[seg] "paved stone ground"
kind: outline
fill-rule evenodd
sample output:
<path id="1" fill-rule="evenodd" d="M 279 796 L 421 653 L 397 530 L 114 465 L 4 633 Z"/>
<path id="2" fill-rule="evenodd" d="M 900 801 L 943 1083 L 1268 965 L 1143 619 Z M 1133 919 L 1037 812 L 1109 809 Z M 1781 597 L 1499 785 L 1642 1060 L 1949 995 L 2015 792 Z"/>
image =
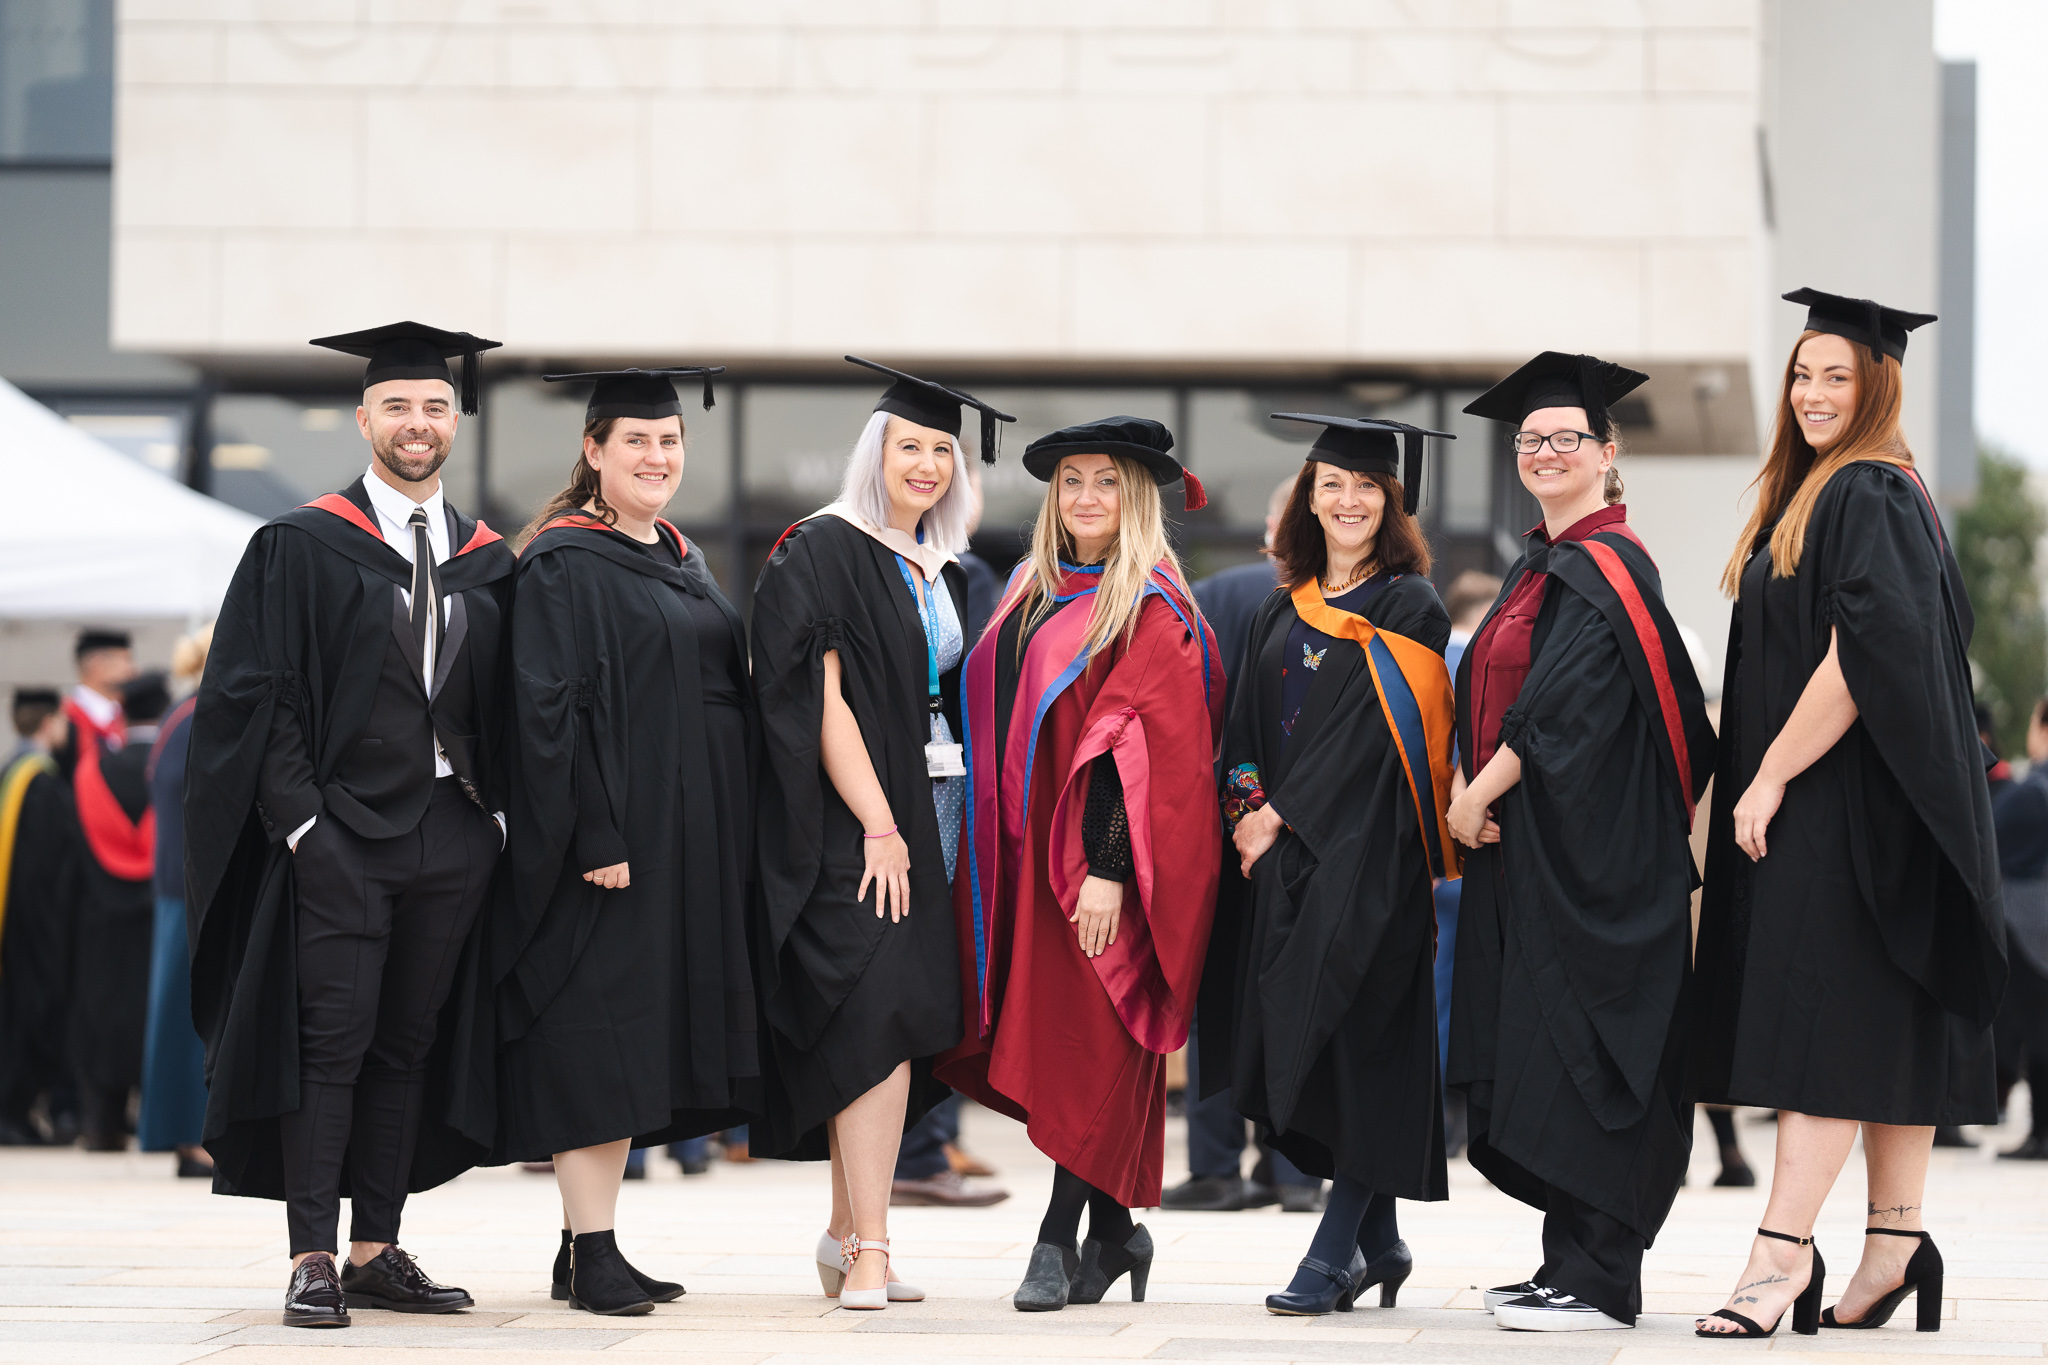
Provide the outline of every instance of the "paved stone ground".
<path id="1" fill-rule="evenodd" d="M 1514 1359 L 1568 1365 L 1660 1365 L 1768 1351 L 1847 1365 L 1878 1355 L 2042 1357 L 2048 1334 L 2048 1166 L 1991 1159 L 2019 1133 L 1980 1131 L 1982 1150 L 1936 1152 L 1927 1203 L 1947 1260 L 1947 1305 L 1940 1335 L 1915 1334 L 1910 1305 L 1884 1330 L 1737 1344 L 1694 1340 L 1688 1317 L 1721 1305 L 1763 1207 L 1762 1191 L 1709 1188 L 1717 1162 L 1703 1121 L 1694 1174 L 1647 1265 L 1647 1314 L 1636 1331 L 1554 1336 L 1497 1331 L 1480 1308 L 1476 1287 L 1521 1280 L 1539 1260 L 1538 1219 L 1457 1162 L 1448 1204 L 1402 1205 L 1402 1226 L 1418 1264 L 1398 1306 L 1312 1320 L 1272 1318 L 1259 1305 L 1304 1251 L 1313 1219 L 1274 1212 L 1142 1215 L 1160 1246 L 1147 1303 L 1131 1304 L 1120 1284 L 1108 1303 L 1027 1316 L 1009 1308 L 1050 1185 L 1050 1167 L 1010 1121 L 971 1109 L 967 1141 L 1000 1168 L 1015 1198 L 990 1210 L 900 1209 L 891 1218 L 902 1271 L 932 1297 L 875 1314 L 838 1311 L 820 1295 L 808 1256 L 825 1214 L 821 1168 L 763 1162 L 685 1180 L 661 1157 L 650 1180 L 625 1188 L 620 1241 L 646 1271 L 686 1282 L 688 1297 L 637 1319 L 600 1319 L 549 1301 L 546 1281 L 559 1226 L 551 1180 L 513 1170 L 480 1171 L 414 1200 L 405 1242 L 435 1277 L 470 1288 L 477 1310 L 437 1319 L 363 1310 L 348 1331 L 307 1332 L 278 1326 L 287 1251 L 279 1205 L 217 1198 L 169 1175 L 169 1157 L 0 1149 L 0 1362 L 247 1365 L 330 1360 L 343 1349 L 350 1365 L 481 1360 L 557 1365 L 594 1351 L 634 1361 L 729 1365 L 824 1359 L 1131 1360 L 1450 1362 Z M 1818 1227 L 1838 1291 L 1858 1255 L 1863 1197 L 1858 1156 Z M 1740 1133 L 1752 1161 L 1767 1170 L 1773 1129 L 1744 1116 Z M 1166 1169 L 1185 1171 L 1176 1123 Z"/>

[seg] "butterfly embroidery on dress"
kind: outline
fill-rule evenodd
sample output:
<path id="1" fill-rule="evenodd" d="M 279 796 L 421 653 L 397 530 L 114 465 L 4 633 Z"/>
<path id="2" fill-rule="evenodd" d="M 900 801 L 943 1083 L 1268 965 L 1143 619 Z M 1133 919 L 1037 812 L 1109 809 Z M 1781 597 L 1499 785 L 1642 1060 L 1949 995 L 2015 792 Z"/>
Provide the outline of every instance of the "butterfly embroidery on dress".
<path id="1" fill-rule="evenodd" d="M 1303 664 L 1312 671 L 1318 671 L 1321 663 L 1327 651 L 1327 646 L 1320 650 L 1311 650 L 1305 642 L 1302 647 L 1303 651 Z"/>

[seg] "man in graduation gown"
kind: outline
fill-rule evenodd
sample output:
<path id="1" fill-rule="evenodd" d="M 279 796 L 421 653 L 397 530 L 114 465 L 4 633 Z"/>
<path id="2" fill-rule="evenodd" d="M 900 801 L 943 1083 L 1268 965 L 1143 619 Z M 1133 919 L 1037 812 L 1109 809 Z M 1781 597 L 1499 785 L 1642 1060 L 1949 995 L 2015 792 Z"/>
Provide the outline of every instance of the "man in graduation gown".
<path id="1" fill-rule="evenodd" d="M 124 684 L 120 712 L 126 721 L 121 747 L 104 753 L 96 736 L 82 735 L 73 780 L 77 814 L 88 856 L 82 860 L 84 889 L 77 926 L 70 1034 L 77 1069 L 83 1134 L 88 1151 L 120 1151 L 126 1148 L 128 1100 L 141 1079 L 154 916 L 155 825 L 146 770 L 158 723 L 170 702 L 163 674 L 151 672 Z"/>
<path id="2" fill-rule="evenodd" d="M 1486 1291 L 1500 1325 L 1556 1330 L 1633 1326 L 1640 1309 L 1640 1265 L 1682 1183 L 1691 1148 L 1692 1099 L 1687 1081 L 1690 896 L 1698 881 L 1688 842 L 1694 808 L 1712 772 L 1716 743 L 1688 654 L 1662 599 L 1659 572 L 1615 503 L 1551 532 L 1542 524 L 1529 531 L 1502 593 L 1461 658 L 1456 687 L 1460 759 L 1469 782 L 1504 748 L 1521 757 L 1520 779 L 1497 800 L 1499 839 L 1465 855 L 1446 1082 L 1468 1095 L 1471 1163 L 1503 1192 L 1544 1211 L 1544 1265 L 1529 1282 Z M 1609 363 L 1549 351 L 1465 411 L 1514 423 L 1541 409 L 1581 407 L 1593 432 L 1609 431 L 1608 405 L 1646 377 Z"/>
<path id="3" fill-rule="evenodd" d="M 17 689 L 11 715 L 20 742 L 0 777 L 0 1145 L 36 1145 L 44 1140 L 29 1117 L 37 1098 L 46 1096 L 53 1141 L 65 1141 L 73 1124 L 72 1081 L 66 1038 L 73 944 L 81 889 L 79 855 L 71 793 L 55 754 L 67 748 L 69 725 L 56 690 Z"/>
<path id="4" fill-rule="evenodd" d="M 463 413 L 477 411 L 477 353 L 498 343 L 407 322 L 314 343 L 368 359 L 358 423 L 374 457 L 362 479 L 276 519 L 253 537 L 222 608 L 193 723 L 186 806 L 194 1020 L 206 1042 L 209 1097 L 204 1144 L 216 1161 L 215 1192 L 285 1199 L 294 1271 L 284 1319 L 288 1326 L 347 1326 L 347 1303 L 435 1313 L 471 1306 L 466 1292 L 432 1283 L 396 1245 L 405 1195 L 452 1178 L 481 1154 L 446 1125 L 433 1074 L 446 1061 L 441 1016 L 502 847 L 500 644 L 513 555 L 497 533 L 446 504 L 438 475 L 458 426 L 450 356 L 464 356 Z M 352 1198 L 351 1257 L 339 1277 L 333 1263 L 342 1195 Z"/>

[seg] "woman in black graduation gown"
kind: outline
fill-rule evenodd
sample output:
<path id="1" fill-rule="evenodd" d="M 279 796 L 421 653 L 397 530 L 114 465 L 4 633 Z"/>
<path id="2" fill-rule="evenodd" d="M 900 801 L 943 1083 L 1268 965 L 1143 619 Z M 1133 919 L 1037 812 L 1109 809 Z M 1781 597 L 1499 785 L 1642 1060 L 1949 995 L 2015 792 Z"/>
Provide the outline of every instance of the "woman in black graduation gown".
<path id="1" fill-rule="evenodd" d="M 1431 557 L 1397 472 L 1400 440 L 1409 442 L 1406 488 L 1420 488 L 1422 443 L 1429 434 L 1388 422 L 1278 413 L 1275 417 L 1325 424 L 1292 491 L 1273 540 L 1281 584 L 1253 618 L 1223 747 L 1225 809 L 1244 882 L 1233 900 L 1249 904 L 1211 945 L 1229 960 L 1231 1022 L 1203 1052 L 1228 1064 L 1234 1109 L 1271 1129 L 1271 1144 L 1307 1174 L 1333 1180 L 1322 1221 L 1290 1285 L 1265 1301 L 1274 1314 L 1346 1312 L 1363 1289 L 1380 1284 L 1382 1306 L 1392 1306 L 1413 1262 L 1398 1230 L 1394 1200 L 1447 1198 L 1440 1076 L 1435 1033 L 1433 876 L 1456 875 L 1457 855 L 1442 821 L 1451 779 L 1452 691 L 1442 656 L 1451 623 L 1427 575 Z"/>
<path id="2" fill-rule="evenodd" d="M 586 414 L 584 448 L 568 485 L 535 520 L 516 572 L 510 636 L 516 735 L 510 883 L 489 930 L 499 1036 L 497 1153 L 506 1160 L 553 1160 L 567 1224 L 555 1272 L 555 1296 L 600 1314 L 640 1314 L 684 1290 L 639 1274 L 617 1252 L 612 1220 L 629 1147 L 663 1144 L 744 1122 L 759 1106 L 759 1069 L 745 921 L 749 853 L 751 709 L 742 626 L 695 547 L 658 516 L 675 492 L 684 457 L 682 410 L 668 375 L 694 370 L 554 377 L 597 380 Z"/>
<path id="3" fill-rule="evenodd" d="M 1775 1322 L 1796 1293 L 1820 1299 L 1819 1256 L 1802 1245 L 1862 1126 L 1868 1186 L 1868 1232 L 1859 1266 L 1822 1326 L 1877 1327 L 1915 1287 L 1920 1331 L 1940 1328 L 1941 1258 L 1922 1226 L 1922 1193 L 1934 1126 L 1997 1122 L 1991 1025 L 2008 972 L 1998 861 L 1966 652 L 1973 619 L 1957 565 L 1898 428 L 1907 332 L 1935 319 L 1806 289 L 1784 296 L 1810 310 L 1787 370 L 1771 452 L 1759 480 L 1759 498 L 1722 583 L 1736 599 L 1727 654 L 1722 750 L 1698 943 L 1702 1099 L 1780 1109 L 1776 1164 L 1765 1225 L 1774 1235 L 1757 1240 L 1730 1308 L 1700 1323 L 1702 1334 L 1754 1335 Z"/>
<path id="4" fill-rule="evenodd" d="M 1461 773 L 1449 827 L 1467 846 L 1456 949 L 1447 1083 L 1468 1095 L 1471 1163 L 1506 1193 L 1544 1211 L 1543 1264 L 1529 1281 L 1485 1292 L 1500 1327 L 1554 1332 L 1632 1327 L 1641 1306 L 1641 1262 L 1683 1181 L 1691 1144 L 1692 1101 L 1685 1084 L 1691 893 L 1697 882 L 1689 842 L 1695 804 L 1711 773 L 1715 742 L 1683 641 L 1662 602 L 1658 570 L 1626 521 L 1610 406 L 1647 377 L 1591 356 L 1544 352 L 1465 410 L 1514 425 L 1519 475 L 1545 513 L 1460 662 L 1457 697 Z"/>
<path id="5" fill-rule="evenodd" d="M 822 1286 L 845 1307 L 877 1309 L 924 1295 L 888 1272 L 887 1209 L 901 1132 L 948 1092 L 932 1075 L 932 1060 L 962 1036 L 959 972 L 950 891 L 965 789 L 959 685 L 966 584 L 956 553 L 965 548 L 972 503 L 959 438 L 963 403 L 982 410 L 982 456 L 993 457 L 995 410 L 940 386 L 857 360 L 894 377 L 853 448 L 839 499 L 785 532 L 756 583 L 752 672 L 765 736 L 758 808 L 760 880 L 754 947 L 766 1028 L 767 1114 L 752 1132 L 756 1154 L 833 1162 L 832 1214 L 815 1250 Z"/>

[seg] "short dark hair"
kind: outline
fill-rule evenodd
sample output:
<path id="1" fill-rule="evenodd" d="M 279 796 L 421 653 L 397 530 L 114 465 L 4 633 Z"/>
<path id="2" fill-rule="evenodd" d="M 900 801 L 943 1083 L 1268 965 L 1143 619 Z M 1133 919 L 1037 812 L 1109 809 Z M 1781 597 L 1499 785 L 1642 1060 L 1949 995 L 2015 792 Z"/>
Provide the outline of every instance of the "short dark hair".
<path id="1" fill-rule="evenodd" d="M 75 660 L 81 661 L 89 654 L 105 650 L 132 648 L 132 639 L 127 631 L 96 628 L 88 628 L 80 631 L 76 639 L 74 654 Z"/>
<path id="2" fill-rule="evenodd" d="M 1445 594 L 1446 611 L 1454 625 L 1476 608 L 1486 609 L 1498 596 L 1504 581 L 1500 577 L 1476 570 L 1466 570 L 1451 582 Z"/>
<path id="3" fill-rule="evenodd" d="M 18 736 L 25 738 L 32 736 L 50 717 L 61 709 L 60 693 L 52 689 L 34 688 L 16 688 L 12 704 L 12 721 Z"/>
<path id="4" fill-rule="evenodd" d="M 1311 506 L 1318 462 L 1310 458 L 1297 477 L 1274 533 L 1272 554 L 1280 577 L 1289 589 L 1321 576 L 1327 564 L 1327 547 L 1323 529 Z M 1406 511 L 1401 483 L 1390 474 L 1370 473 L 1363 475 L 1384 493 L 1384 511 L 1374 546 L 1379 571 L 1408 574 L 1428 574 L 1433 559 L 1420 525 Z"/>
<path id="5" fill-rule="evenodd" d="M 129 724 L 146 724 L 160 720 L 170 707 L 170 698 L 166 673 L 160 671 L 149 671 L 141 674 L 125 683 L 122 688 L 123 709 Z"/>

